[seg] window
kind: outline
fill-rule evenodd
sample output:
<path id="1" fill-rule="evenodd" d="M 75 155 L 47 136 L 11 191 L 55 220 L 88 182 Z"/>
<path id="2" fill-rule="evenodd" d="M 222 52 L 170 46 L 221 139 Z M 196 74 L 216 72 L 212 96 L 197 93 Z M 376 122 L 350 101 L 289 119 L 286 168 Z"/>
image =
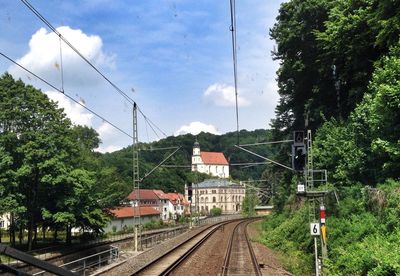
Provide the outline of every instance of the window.
<path id="1" fill-rule="evenodd" d="M 212 192 L 212 194 L 216 194 L 216 190 L 212 190 L 211 194 Z"/>
<path id="2" fill-rule="evenodd" d="M 0 221 L 0 228 L 4 228 L 4 221 Z"/>
<path id="3" fill-rule="evenodd" d="M 215 204 L 216 200 L 216 197 L 213 197 L 213 201 Z"/>
<path id="4" fill-rule="evenodd" d="M 174 210 L 176 211 L 176 206 L 174 206 Z"/>

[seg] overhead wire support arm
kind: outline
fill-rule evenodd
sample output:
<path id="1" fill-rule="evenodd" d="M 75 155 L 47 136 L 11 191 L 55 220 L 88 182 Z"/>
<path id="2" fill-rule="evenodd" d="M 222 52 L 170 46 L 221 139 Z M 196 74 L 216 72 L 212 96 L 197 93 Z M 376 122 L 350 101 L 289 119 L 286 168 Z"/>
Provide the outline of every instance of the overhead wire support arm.
<path id="1" fill-rule="evenodd" d="M 161 166 L 171 157 L 182 147 L 178 147 L 177 149 L 170 154 L 156 166 L 151 170 L 144 175 L 140 180 L 140 182 L 144 180 L 147 177 L 152 174 L 155 170 Z"/>
<path id="2" fill-rule="evenodd" d="M 295 141 L 293 139 L 291 140 L 284 140 L 276 141 L 262 142 L 246 144 L 243 144 L 239 145 L 240 147 L 249 146 L 267 145 L 271 144 L 274 144 L 287 143 Z"/>
<path id="3" fill-rule="evenodd" d="M 155 148 L 149 147 L 151 148 L 144 148 L 138 150 L 140 151 L 160 151 L 165 150 L 176 149 L 180 147 L 174 146 L 171 147 Z"/>
<path id="4" fill-rule="evenodd" d="M 282 164 L 273 160 L 260 155 L 254 152 L 240 146 L 236 145 L 234 146 L 236 147 L 251 154 L 268 161 L 282 167 L 287 169 L 291 171 L 295 171 L 292 168 Z"/>

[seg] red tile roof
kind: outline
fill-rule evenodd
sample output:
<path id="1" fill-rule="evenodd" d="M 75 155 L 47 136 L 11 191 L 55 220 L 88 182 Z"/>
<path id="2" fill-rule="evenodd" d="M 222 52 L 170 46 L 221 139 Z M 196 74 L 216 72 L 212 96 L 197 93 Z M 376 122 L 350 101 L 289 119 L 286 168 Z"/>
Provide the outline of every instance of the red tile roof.
<path id="1" fill-rule="evenodd" d="M 224 155 L 222 152 L 201 152 L 201 158 L 204 164 L 217 165 L 229 165 L 229 164 Z"/>
<path id="2" fill-rule="evenodd" d="M 166 194 L 173 205 L 177 205 L 179 200 L 181 205 L 189 205 L 188 201 L 185 198 L 182 194 L 178 193 L 168 193 Z"/>
<path id="3" fill-rule="evenodd" d="M 168 201 L 169 197 L 161 190 L 153 190 L 153 192 L 157 195 L 159 199 L 167 199 Z"/>
<path id="4" fill-rule="evenodd" d="M 159 198 L 153 190 L 144 189 L 140 189 L 139 192 L 139 196 L 140 200 L 158 200 Z M 135 191 L 133 191 L 128 195 L 127 199 L 132 200 L 136 200 L 136 195 Z"/>
<path id="5" fill-rule="evenodd" d="M 138 214 L 137 212 L 139 211 L 138 207 L 120 207 L 113 209 L 109 209 L 109 211 L 114 217 L 119 218 L 128 218 Z M 150 207 L 140 206 L 140 216 L 159 215 L 160 213 L 159 211 L 152 207 Z"/>

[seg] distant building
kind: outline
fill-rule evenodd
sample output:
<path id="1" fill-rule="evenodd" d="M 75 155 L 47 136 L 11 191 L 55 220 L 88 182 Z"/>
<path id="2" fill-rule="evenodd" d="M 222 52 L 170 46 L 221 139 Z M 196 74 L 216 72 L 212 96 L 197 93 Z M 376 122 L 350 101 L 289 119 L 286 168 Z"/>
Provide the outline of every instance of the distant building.
<path id="1" fill-rule="evenodd" d="M 271 205 L 269 206 L 255 206 L 255 210 L 257 215 L 269 215 L 273 212 L 274 208 L 275 207 Z"/>
<path id="2" fill-rule="evenodd" d="M 190 214 L 190 208 L 189 210 L 190 205 L 189 203 L 183 195 L 179 193 L 168 193 L 167 195 L 172 206 L 171 210 L 173 215 L 173 219 L 176 219 L 182 216 Z"/>
<path id="3" fill-rule="evenodd" d="M 146 206 L 140 207 L 140 209 L 137 207 L 126 206 L 124 207 L 119 207 L 112 209 L 108 210 L 112 217 L 111 221 L 109 223 L 103 230 L 106 232 L 111 232 L 124 230 L 132 227 L 138 223 L 135 219 L 135 215 L 138 215 L 140 212 L 140 223 L 144 224 L 148 222 L 160 219 L 160 211 L 159 211 L 152 207 Z"/>
<path id="4" fill-rule="evenodd" d="M 143 189 L 139 189 L 139 198 L 140 206 L 152 207 L 160 212 L 160 219 L 166 221 L 172 219 L 176 219 L 181 216 L 190 212 L 189 207 L 189 203 L 182 194 L 178 193 L 165 193 L 161 190 Z M 128 195 L 127 200 L 130 206 L 137 206 L 137 194 L 133 191 Z"/>
<path id="5" fill-rule="evenodd" d="M 192 165 L 192 171 L 196 171 L 202 173 L 204 173 L 221 178 L 229 178 L 229 164 L 227 160 L 222 152 L 201 152 L 199 143 L 196 141 L 193 146 Z"/>
<path id="6" fill-rule="evenodd" d="M 242 204 L 245 194 L 245 187 L 236 183 L 234 183 L 225 179 L 209 179 L 200 183 L 189 186 L 185 185 L 185 196 L 188 201 L 191 200 L 191 206 L 192 210 L 205 214 L 208 214 L 212 208 L 221 208 L 223 214 L 230 214 L 239 213 L 242 209 Z M 191 193 L 191 198 L 188 197 Z"/>

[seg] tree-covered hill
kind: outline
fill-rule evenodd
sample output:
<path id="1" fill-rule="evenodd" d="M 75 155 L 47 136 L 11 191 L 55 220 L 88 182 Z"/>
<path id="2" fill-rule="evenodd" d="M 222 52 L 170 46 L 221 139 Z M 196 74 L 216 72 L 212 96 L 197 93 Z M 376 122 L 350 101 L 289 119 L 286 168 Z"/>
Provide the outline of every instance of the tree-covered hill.
<path id="1" fill-rule="evenodd" d="M 175 137 L 173 136 L 150 143 L 140 143 L 139 167 L 141 178 L 171 153 L 174 149 L 164 150 L 156 150 L 159 149 L 173 147 L 182 147 L 165 164 L 157 169 L 141 183 L 142 187 L 162 189 L 165 191 L 175 191 L 184 192 L 184 183 L 187 183 L 199 181 L 206 176 L 197 176 L 191 172 L 191 158 L 194 142 L 197 140 L 200 144 L 201 151 L 214 151 L 223 152 L 230 163 L 233 164 L 255 162 L 262 162 L 263 160 L 236 148 L 237 140 L 237 133 L 233 132 L 221 135 L 215 135 L 203 132 L 196 136 L 188 134 Z M 119 151 L 103 154 L 102 159 L 105 165 L 115 167 L 126 183 L 132 183 L 132 147 L 130 146 Z M 248 167 L 242 166 L 231 166 L 230 171 L 231 177 L 236 180 L 259 179 L 267 165 L 261 165 Z M 272 138 L 269 130 L 261 130 L 248 131 L 244 130 L 240 131 L 240 143 L 245 144 L 268 141 Z M 264 156 L 272 156 L 274 153 L 274 147 L 255 147 L 251 149 Z"/>

